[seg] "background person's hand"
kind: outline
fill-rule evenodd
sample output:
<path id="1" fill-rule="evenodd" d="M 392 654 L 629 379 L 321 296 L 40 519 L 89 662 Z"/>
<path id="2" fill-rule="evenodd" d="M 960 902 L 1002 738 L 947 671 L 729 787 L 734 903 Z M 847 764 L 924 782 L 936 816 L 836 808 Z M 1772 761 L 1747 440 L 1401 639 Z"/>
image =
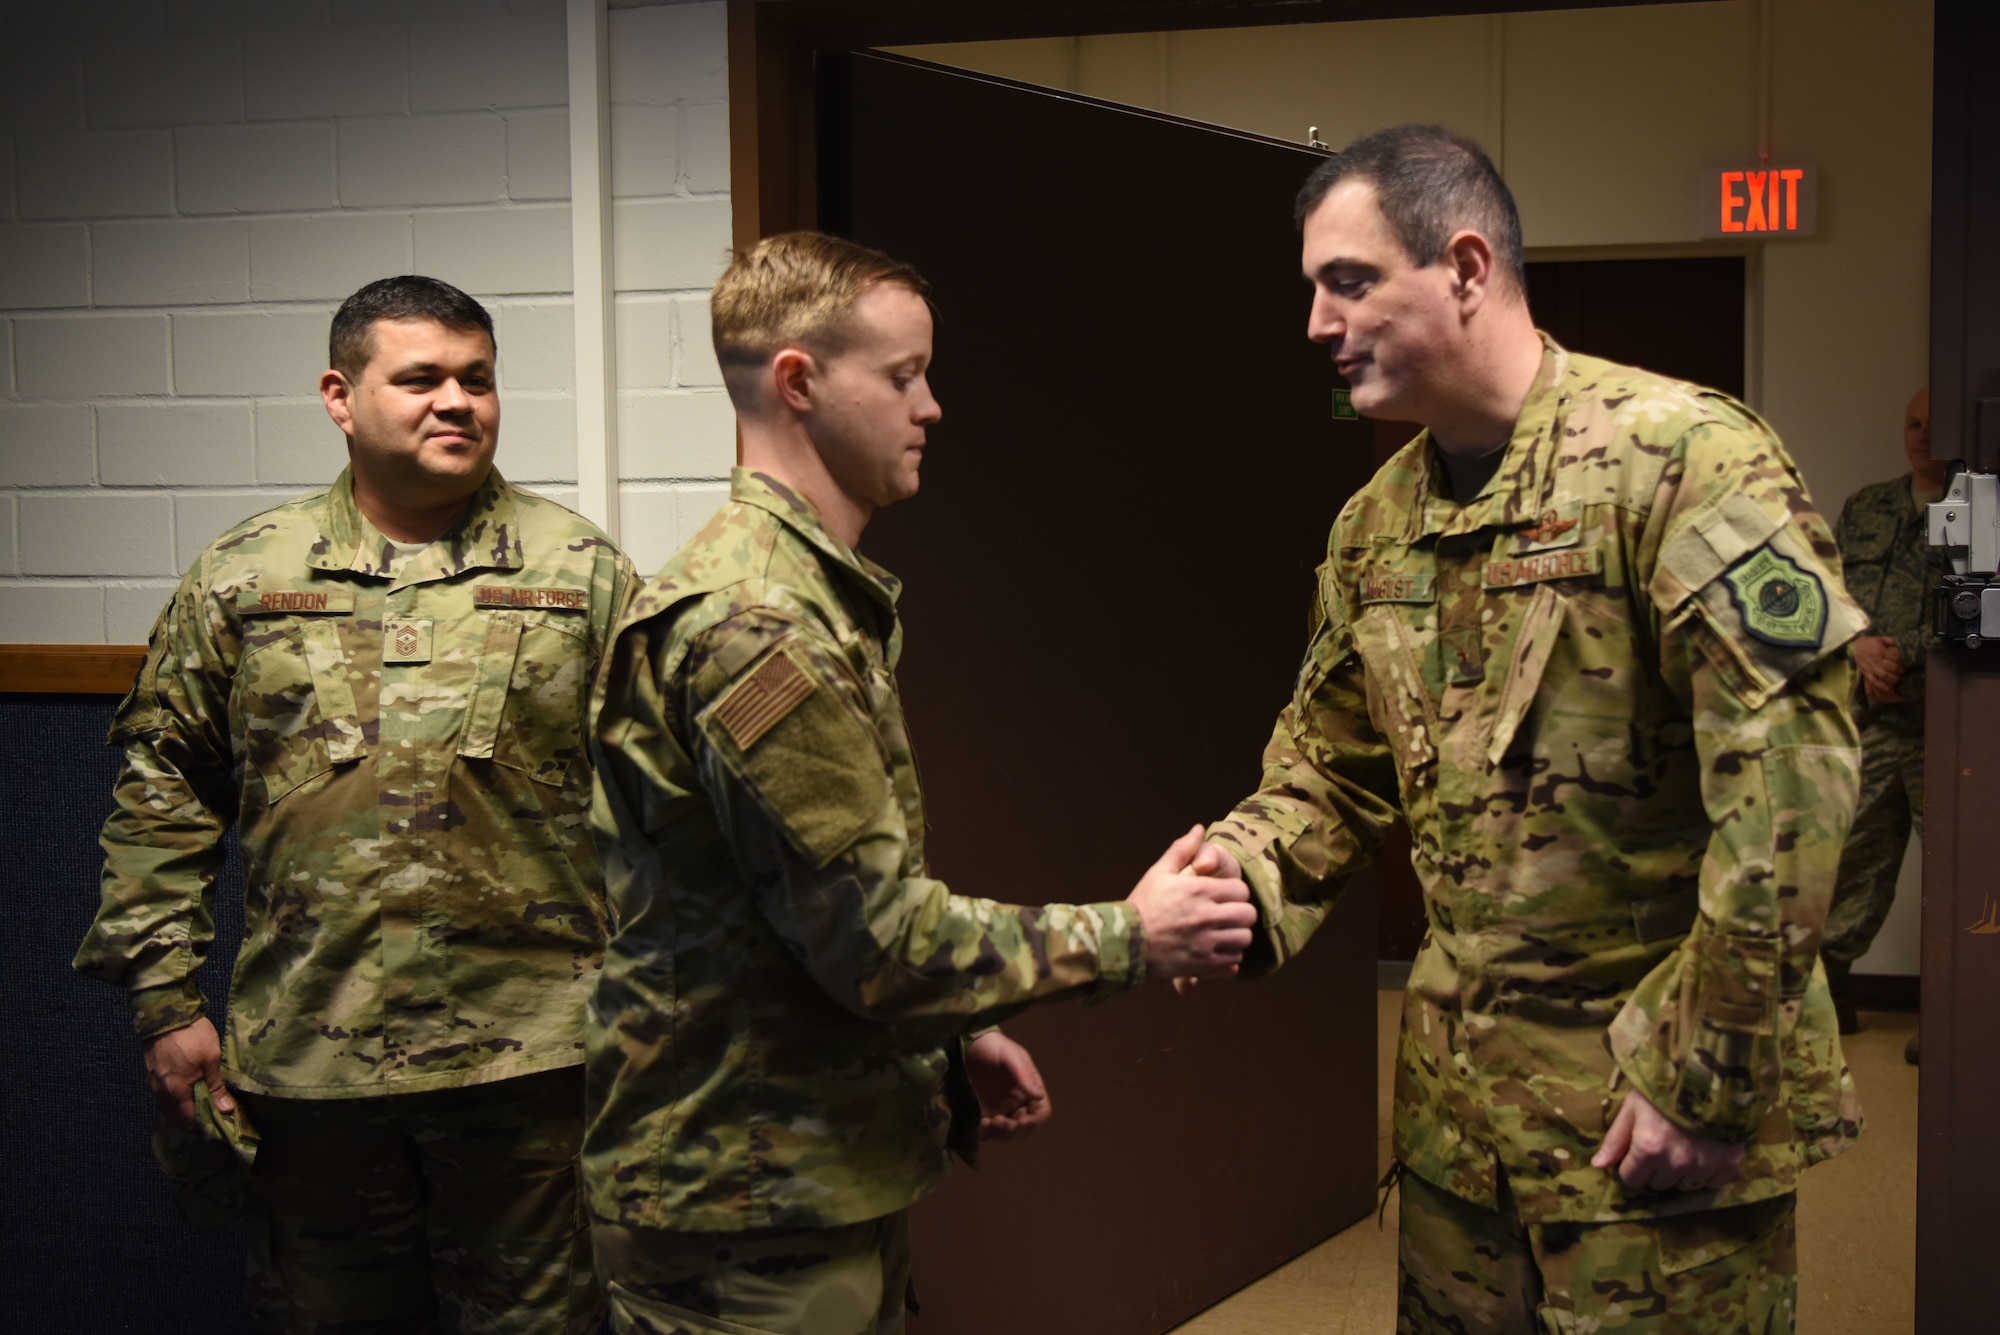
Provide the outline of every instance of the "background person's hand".
<path id="1" fill-rule="evenodd" d="M 204 1015 L 187 1026 L 161 1034 L 146 1042 L 143 1051 L 148 1086 L 162 1114 L 174 1125 L 191 1132 L 196 1126 L 193 1085 L 199 1080 L 207 1083 L 216 1110 L 226 1113 L 234 1111 L 234 1104 L 220 1073 L 220 1043 L 213 1025 Z"/>
<path id="2" fill-rule="evenodd" d="M 1893 639 L 1885 636 L 1861 636 L 1851 643 L 1857 666 L 1861 673 L 1866 696 L 1874 704 L 1902 703 L 1898 688 L 1906 667 Z"/>
<path id="3" fill-rule="evenodd" d="M 1212 843 L 1204 843 L 1187 869 L 1197 874 L 1228 879 L 1243 879 L 1241 867 L 1235 856 L 1222 846 Z M 1199 986 L 1199 978 L 1192 976 L 1173 978 L 1173 987 L 1178 995 L 1185 996 L 1193 994 Z"/>
<path id="4" fill-rule="evenodd" d="M 1188 976 L 1226 976 L 1234 973 L 1249 942 L 1257 916 L 1241 876 L 1202 875 L 1192 869 L 1201 850 L 1204 830 L 1198 825 L 1174 842 L 1143 876 L 1128 898 L 1139 914 L 1145 930 L 1146 965 L 1150 976 L 1173 979 Z"/>
<path id="5" fill-rule="evenodd" d="M 1636 1090 L 1627 1094 L 1591 1164 L 1598 1169 L 1615 1169 L 1628 1189 L 1660 1191 L 1670 1190 L 1695 1191 L 1719 1187 L 1735 1176 L 1745 1155 L 1745 1146 L 1696 1136 L 1670 1121 Z"/>
<path id="6" fill-rule="evenodd" d="M 982 1141 L 1005 1141 L 1024 1136 L 1049 1121 L 1053 1107 L 1038 1069 L 1027 1049 L 996 1029 L 981 1036 L 966 1048 L 966 1068 L 982 1108 L 980 1134 Z"/>

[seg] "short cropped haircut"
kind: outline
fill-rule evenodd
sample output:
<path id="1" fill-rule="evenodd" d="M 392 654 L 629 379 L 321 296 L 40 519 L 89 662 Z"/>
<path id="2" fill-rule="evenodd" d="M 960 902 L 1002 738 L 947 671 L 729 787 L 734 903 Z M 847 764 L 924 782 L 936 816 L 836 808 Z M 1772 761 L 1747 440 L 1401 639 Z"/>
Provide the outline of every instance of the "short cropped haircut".
<path id="1" fill-rule="evenodd" d="M 738 252 L 714 287 L 710 306 L 714 347 L 733 401 L 740 410 L 756 407 L 754 376 L 781 349 L 795 346 L 822 360 L 837 356 L 852 342 L 852 308 L 876 284 L 895 283 L 928 300 L 930 285 L 913 267 L 867 247 L 823 233 L 800 231 L 767 237 L 746 251 Z"/>
<path id="2" fill-rule="evenodd" d="M 1518 292 L 1525 292 L 1521 230 L 1514 198 L 1489 158 L 1475 141 L 1439 126 L 1413 124 L 1384 129 L 1359 139 L 1318 166 L 1302 186 L 1295 205 L 1295 222 L 1300 228 L 1333 188 L 1348 179 L 1372 183 L 1385 221 L 1412 261 L 1421 268 L 1438 262 L 1451 235 L 1461 230 L 1476 231 L 1493 247 L 1498 267 Z"/>
<path id="3" fill-rule="evenodd" d="M 482 331 L 498 353 L 491 314 L 476 300 L 447 282 L 419 275 L 404 275 L 372 281 L 348 297 L 334 316 L 329 337 L 329 364 L 351 380 L 358 379 L 374 352 L 373 327 L 380 320 L 431 320 L 457 331 Z"/>

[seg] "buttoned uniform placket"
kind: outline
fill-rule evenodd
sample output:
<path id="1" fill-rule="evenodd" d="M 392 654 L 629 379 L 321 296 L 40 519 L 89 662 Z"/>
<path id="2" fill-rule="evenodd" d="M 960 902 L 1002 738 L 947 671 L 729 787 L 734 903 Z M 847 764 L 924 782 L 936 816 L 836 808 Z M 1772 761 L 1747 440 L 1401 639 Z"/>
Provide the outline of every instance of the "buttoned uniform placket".
<path id="1" fill-rule="evenodd" d="M 1515 661 L 1524 617 L 1507 605 L 1507 591 L 1485 587 L 1489 566 L 1518 545 L 1517 532 L 1558 503 L 1552 466 L 1564 400 L 1531 391 L 1528 408 L 1505 444 L 1506 456 L 1477 496 L 1460 506 L 1447 492 L 1433 442 L 1417 540 L 1435 551 L 1437 601 L 1432 612 L 1435 628 L 1423 675 L 1439 722 L 1435 784 L 1430 799 L 1433 838 L 1418 840 L 1419 851 L 1434 862 L 1424 879 L 1432 902 L 1433 923 L 1448 930 L 1457 980 L 1459 1024 L 1449 1029 L 1451 1055 L 1463 1078 L 1477 1082 L 1488 1063 L 1482 1056 L 1506 1002 L 1491 968 L 1512 912 L 1510 884 L 1492 868 L 1459 861 L 1459 835 L 1485 815 L 1492 777 L 1486 742 L 1494 735 Z M 1544 368 L 1544 383 L 1562 385 L 1568 359 L 1560 356 Z M 1494 1129 L 1483 1125 L 1474 1141 L 1485 1146 Z"/>
<path id="2" fill-rule="evenodd" d="M 369 859 L 373 864 L 381 956 L 383 1066 L 387 1072 L 405 1067 L 410 1054 L 436 1050 L 454 1041 L 452 985 L 440 940 L 452 928 L 452 894 L 465 877 L 436 837 L 455 826 L 449 785 L 482 680 L 489 619 L 513 614 L 475 611 L 470 572 L 515 566 L 507 554 L 463 545 L 472 520 L 492 514 L 503 532 L 513 510 L 493 478 L 447 532 L 397 563 L 391 543 L 354 507 L 338 513 L 316 565 L 358 575 L 356 641 L 349 647 L 378 686 L 373 730 L 378 822 Z"/>

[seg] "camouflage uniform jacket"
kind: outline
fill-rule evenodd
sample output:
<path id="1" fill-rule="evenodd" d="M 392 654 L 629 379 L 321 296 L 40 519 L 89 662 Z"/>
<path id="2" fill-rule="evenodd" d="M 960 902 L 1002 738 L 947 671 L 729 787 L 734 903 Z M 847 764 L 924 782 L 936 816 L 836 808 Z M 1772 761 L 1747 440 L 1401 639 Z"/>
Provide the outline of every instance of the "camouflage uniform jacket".
<path id="1" fill-rule="evenodd" d="M 355 506 L 351 477 L 236 525 L 199 556 L 160 617 L 134 689 L 118 710 L 109 740 L 125 749 L 114 812 L 105 825 L 102 907 L 74 962 L 83 973 L 127 986 L 141 1038 L 190 1024 L 204 1007 L 194 976 L 212 938 L 212 893 L 227 827 L 237 825 L 246 873 L 245 935 L 232 980 L 224 1058 L 229 1082 L 251 1091 L 297 1098 L 359 1097 L 472 1084 L 579 1063 L 584 993 L 602 955 L 602 888 L 587 822 L 590 786 L 584 727 L 593 673 L 632 583 L 630 564 L 594 525 L 558 505 L 511 487 L 495 472 L 454 527 L 393 570 L 395 551 Z"/>
<path id="2" fill-rule="evenodd" d="M 1859 1115 L 1815 951 L 1858 781 L 1845 644 L 1864 622 L 1840 586 L 1832 539 L 1781 445 L 1758 418 L 1726 397 L 1549 346 L 1497 473 L 1467 506 L 1450 500 L 1427 434 L 1394 456 L 1339 514 L 1320 573 L 1320 624 L 1265 755 L 1262 789 L 1211 831 L 1243 861 L 1264 924 L 1245 973 L 1276 966 L 1303 945 L 1347 874 L 1373 854 L 1397 814 L 1409 823 L 1429 927 L 1408 984 L 1395 1096 L 1395 1153 L 1411 1172 L 1493 1209 L 1501 1168 L 1525 1223 L 1643 1217 L 1742 1203 L 1792 1190 L 1798 1168 L 1852 1139 Z M 1716 1193 L 1631 1193 L 1590 1163 L 1625 1087 L 1635 1087 L 1684 1129 L 1750 1145 L 1741 1176 Z"/>
<path id="3" fill-rule="evenodd" d="M 615 641 L 592 726 L 599 765 L 595 823 L 615 925 L 588 1022 L 590 1121 L 582 1159 L 592 1212 L 620 1224 L 694 1232 L 837 1227 L 906 1208 L 941 1181 L 948 1150 L 977 1135 L 977 1104 L 961 1069 L 960 1036 L 1034 999 L 1112 993 L 1142 981 L 1144 940 L 1136 911 L 1124 902 L 1023 908 L 954 895 L 927 873 L 921 791 L 893 674 L 901 648 L 896 579 L 830 535 L 809 502 L 771 477 L 738 468 L 727 503 L 641 593 Z"/>
<path id="4" fill-rule="evenodd" d="M 1892 637 L 1906 667 L 1897 690 L 1906 703 L 1874 706 L 1857 690 L 1856 705 L 1865 721 L 1920 740 L 1923 732 L 1926 657 L 1931 639 L 1930 596 L 1944 570 L 1942 551 L 1928 545 L 1925 516 L 1918 508 L 1912 488 L 1911 474 L 1863 487 L 1843 507 L 1835 530 L 1848 589 L 1870 619 L 1870 634 Z"/>

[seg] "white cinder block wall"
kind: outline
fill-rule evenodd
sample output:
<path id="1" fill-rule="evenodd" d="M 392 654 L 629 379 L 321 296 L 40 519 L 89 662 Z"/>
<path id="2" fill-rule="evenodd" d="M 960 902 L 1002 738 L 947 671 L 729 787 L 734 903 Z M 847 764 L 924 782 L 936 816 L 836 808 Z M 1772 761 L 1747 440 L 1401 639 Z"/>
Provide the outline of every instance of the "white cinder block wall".
<path id="1" fill-rule="evenodd" d="M 503 418 L 499 463 L 510 478 L 573 504 L 576 466 L 565 17 L 562 0 L 95 0 L 61 5 L 8 5 L 0 19 L 0 642 L 138 643 L 186 564 L 225 526 L 336 476 L 346 455 L 316 396 L 330 314 L 347 293 L 372 278 L 413 270 L 449 280 L 486 301 L 498 324 Z M 706 291 L 724 263 L 730 234 L 724 5 L 614 3 L 611 25 L 619 411 L 624 540 L 642 569 L 653 570 L 721 500 L 733 451 L 732 423 L 707 336 Z"/>

